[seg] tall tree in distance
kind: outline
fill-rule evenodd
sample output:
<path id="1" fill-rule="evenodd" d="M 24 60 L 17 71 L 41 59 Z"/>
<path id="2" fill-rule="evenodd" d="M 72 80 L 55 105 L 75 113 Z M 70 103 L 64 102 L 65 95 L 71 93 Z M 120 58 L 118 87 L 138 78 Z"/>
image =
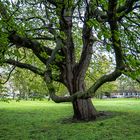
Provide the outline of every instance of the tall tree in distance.
<path id="1" fill-rule="evenodd" d="M 140 1 L 138 0 L 95 0 L 38 0 L 22 1 L 18 0 L 16 1 L 0 0 L 0 48 L 1 64 L 5 65 L 5 63 L 29 70 L 41 76 L 46 83 L 49 93 L 51 99 L 57 103 L 64 102 L 72 102 L 74 113 L 73 118 L 79 120 L 89 120 L 96 119 L 98 113 L 90 100 L 95 94 L 96 90 L 101 87 L 104 83 L 114 81 L 123 73 L 130 76 L 139 74 L 139 31 L 140 23 L 139 25 Z M 86 73 L 92 58 L 100 49 L 106 52 L 111 52 L 113 59 L 112 63 L 115 63 L 115 68 L 109 72 L 97 79 L 96 80 L 89 89 L 86 89 L 85 80 Z M 63 96 L 57 96 L 54 84 L 54 81 L 62 83 L 69 91 L 69 96 L 61 97 Z M 31 56 L 31 53 L 34 58 L 34 62 Z M 77 49 L 81 52 L 77 54 Z"/>

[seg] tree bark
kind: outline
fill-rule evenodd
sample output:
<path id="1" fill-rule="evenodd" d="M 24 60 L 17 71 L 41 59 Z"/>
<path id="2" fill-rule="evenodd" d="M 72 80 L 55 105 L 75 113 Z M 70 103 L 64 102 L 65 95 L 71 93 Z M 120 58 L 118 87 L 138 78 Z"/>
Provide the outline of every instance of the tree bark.
<path id="1" fill-rule="evenodd" d="M 73 118 L 75 120 L 81 120 L 86 121 L 95 120 L 97 115 L 97 112 L 95 108 L 92 103 L 91 98 L 87 98 L 89 99 L 76 99 L 76 100 L 72 102 L 73 106 L 74 113 Z"/>
<path id="2" fill-rule="evenodd" d="M 95 120 L 97 115 L 97 112 L 94 106 L 93 105 L 91 98 L 87 98 L 85 99 L 76 99 L 72 101 L 73 109 L 74 113 L 73 118 L 75 120 L 81 120 L 86 121 Z M 74 84 L 75 89 L 74 87 L 74 92 L 77 91 L 75 92 L 80 91 L 85 91 L 85 85 L 84 81 L 83 81 L 77 79 L 79 82 L 74 81 L 73 86 Z"/>

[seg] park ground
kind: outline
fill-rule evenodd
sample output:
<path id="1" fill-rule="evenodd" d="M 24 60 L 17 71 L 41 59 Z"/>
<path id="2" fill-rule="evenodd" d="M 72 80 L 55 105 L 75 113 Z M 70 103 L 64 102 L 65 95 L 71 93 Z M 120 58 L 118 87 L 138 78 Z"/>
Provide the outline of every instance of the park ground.
<path id="1" fill-rule="evenodd" d="M 140 140 L 140 99 L 104 99 L 102 100 L 93 100 L 94 105 L 96 106 L 97 110 L 107 112 L 107 116 L 103 116 L 99 118 L 95 121 L 89 122 L 71 122 L 70 118 L 72 117 L 72 107 L 70 103 L 65 103 L 57 104 L 50 101 L 22 101 L 18 102 L 14 101 L 10 101 L 9 103 L 4 102 L 0 102 L 0 140 Z"/>

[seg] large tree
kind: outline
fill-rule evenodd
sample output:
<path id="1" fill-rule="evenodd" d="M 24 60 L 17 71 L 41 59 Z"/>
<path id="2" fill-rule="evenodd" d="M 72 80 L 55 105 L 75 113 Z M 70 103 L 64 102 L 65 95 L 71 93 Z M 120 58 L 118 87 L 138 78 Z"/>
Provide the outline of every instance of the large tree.
<path id="1" fill-rule="evenodd" d="M 139 31 L 140 23 L 139 25 L 140 1 L 138 0 L 64 0 L 28 0 L 22 1 L 18 0 L 16 1 L 0 0 L 0 46 L 2 64 L 6 63 L 11 65 L 29 70 L 41 76 L 45 81 L 49 91 L 50 98 L 57 103 L 64 102 L 72 102 L 74 112 L 73 119 L 86 120 L 96 119 L 98 113 L 93 105 L 90 98 L 95 95 L 96 90 L 101 87 L 104 83 L 116 80 L 122 73 L 124 73 L 131 76 L 130 70 L 133 74 L 134 79 L 139 71 L 139 43 Z M 96 80 L 89 89 L 86 89 L 85 84 L 85 76 L 92 58 L 94 59 L 95 53 L 101 51 L 99 50 L 111 52 L 113 58 L 111 63 L 115 64 L 114 70 L 107 73 Z M 56 95 L 56 89 L 55 91 L 54 81 L 62 83 L 69 91 L 69 96 L 62 97 Z M 31 52 L 35 60 L 32 63 L 32 61 Z"/>

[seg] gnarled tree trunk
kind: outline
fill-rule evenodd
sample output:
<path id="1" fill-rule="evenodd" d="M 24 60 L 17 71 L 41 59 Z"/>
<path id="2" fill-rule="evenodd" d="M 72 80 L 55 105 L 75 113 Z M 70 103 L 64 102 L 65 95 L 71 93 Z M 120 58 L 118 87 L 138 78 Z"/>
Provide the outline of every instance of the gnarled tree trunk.
<path id="1" fill-rule="evenodd" d="M 89 99 L 76 99 L 76 100 L 72 102 L 73 106 L 74 113 L 73 118 L 74 119 L 79 120 L 83 120 L 87 121 L 91 120 L 95 120 L 97 115 L 97 112 L 95 108 L 92 103 L 91 98 L 87 98 Z"/>
<path id="2" fill-rule="evenodd" d="M 86 121 L 95 120 L 97 115 L 97 112 L 92 102 L 91 98 L 88 98 L 84 99 L 76 99 L 72 102 L 74 114 L 73 117 L 73 119 L 77 120 L 81 120 Z M 73 84 L 74 90 L 74 92 L 77 91 L 75 92 L 80 91 L 85 91 L 85 85 L 84 80 L 78 80 L 78 77 L 76 82 L 75 80 Z"/>

